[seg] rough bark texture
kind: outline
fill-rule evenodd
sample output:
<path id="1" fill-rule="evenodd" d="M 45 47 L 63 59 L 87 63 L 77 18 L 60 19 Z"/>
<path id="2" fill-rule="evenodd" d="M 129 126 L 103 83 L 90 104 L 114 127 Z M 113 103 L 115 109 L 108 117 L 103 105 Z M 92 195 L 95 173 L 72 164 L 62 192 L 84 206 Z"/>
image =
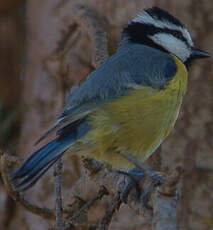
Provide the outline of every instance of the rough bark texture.
<path id="1" fill-rule="evenodd" d="M 61 111 L 66 93 L 72 86 L 80 83 L 94 67 L 92 65 L 92 56 L 91 41 L 86 31 L 82 30 L 79 35 L 70 13 L 74 2 L 80 2 L 85 3 L 97 11 L 108 21 L 107 30 L 109 34 L 109 49 L 111 54 L 115 51 L 119 40 L 122 27 L 142 8 L 157 5 L 164 8 L 174 14 L 184 22 L 190 30 L 196 45 L 213 54 L 212 42 L 213 38 L 212 28 L 213 24 L 213 2 L 209 0 L 200 1 L 196 0 L 180 1 L 162 0 L 156 1 L 142 0 L 89 0 L 85 1 L 63 0 L 28 0 L 24 9 L 18 9 L 16 4 L 4 8 L 13 11 L 6 14 L 0 4 L 0 46 L 1 50 L 0 55 L 0 96 L 11 112 L 16 111 L 19 102 L 24 115 L 21 122 L 16 119 L 12 125 L 11 134 L 5 140 L 6 148 L 13 152 L 16 148 L 17 155 L 24 159 L 34 150 L 33 144 L 54 122 Z M 213 81 L 212 77 L 213 71 L 212 60 L 195 62 L 190 71 L 188 89 L 180 115 L 174 130 L 167 139 L 162 146 L 162 162 L 164 171 L 168 171 L 178 164 L 184 166 L 185 172 L 182 180 L 180 197 L 181 201 L 179 209 L 180 229 L 208 230 L 213 228 L 212 190 L 213 160 L 212 156 L 213 140 Z M 7 230 L 32 229 L 49 229 L 52 223 L 25 210 L 21 207 L 16 207 L 7 195 L 2 185 L 0 185 L 0 222 Z M 65 206 L 72 203 L 72 195 L 81 193 L 83 200 L 90 199 L 98 190 L 97 186 L 86 177 L 83 181 L 76 182 L 84 171 L 79 160 L 75 157 L 65 156 L 63 171 L 63 202 Z M 54 182 L 53 171 L 50 171 L 35 187 L 25 194 L 26 198 L 42 206 L 54 207 Z M 151 229 L 150 224 L 144 219 L 135 215 L 128 207 L 123 204 L 110 223 L 110 229 Z M 95 224 L 103 217 L 109 203 L 106 198 L 102 203 L 97 204 L 88 217 L 90 222 Z M 72 48 L 68 52 L 67 58 L 58 62 L 58 56 L 69 38 Z M 21 124 L 21 133 L 13 132 Z M 70 188 L 77 183 L 75 189 Z M 21 41 L 26 37 L 26 42 Z M 17 1 L 19 5 L 23 1 Z M 22 46 L 25 45 L 25 53 Z M 21 74 L 21 64 L 23 68 Z"/>

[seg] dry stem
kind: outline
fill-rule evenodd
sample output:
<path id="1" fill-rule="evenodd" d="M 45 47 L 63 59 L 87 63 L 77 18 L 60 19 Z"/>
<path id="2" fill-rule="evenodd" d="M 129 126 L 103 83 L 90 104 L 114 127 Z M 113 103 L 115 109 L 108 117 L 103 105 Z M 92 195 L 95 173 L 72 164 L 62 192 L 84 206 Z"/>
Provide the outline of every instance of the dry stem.
<path id="1" fill-rule="evenodd" d="M 10 155 L 3 152 L 1 152 L 1 162 L 0 160 L 1 166 L 1 173 L 3 181 L 5 185 L 7 191 L 10 196 L 18 203 L 31 212 L 47 219 L 55 219 L 55 216 L 54 211 L 48 208 L 42 208 L 35 205 L 26 200 L 22 194 L 14 190 L 9 178 L 8 168 L 8 164 L 17 160 L 12 156 L 8 156 Z"/>

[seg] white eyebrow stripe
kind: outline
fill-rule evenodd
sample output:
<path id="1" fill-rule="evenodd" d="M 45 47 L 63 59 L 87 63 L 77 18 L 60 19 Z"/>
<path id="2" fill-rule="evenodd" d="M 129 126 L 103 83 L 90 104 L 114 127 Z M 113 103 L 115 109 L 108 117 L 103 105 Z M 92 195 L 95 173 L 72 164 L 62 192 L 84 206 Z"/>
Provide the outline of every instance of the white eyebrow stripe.
<path id="1" fill-rule="evenodd" d="M 182 33 L 184 37 L 188 42 L 190 46 L 193 46 L 193 43 L 190 35 L 187 29 L 183 27 L 179 26 L 169 22 L 170 21 L 164 20 L 163 21 L 157 20 L 151 16 L 145 11 L 143 11 L 135 17 L 132 21 L 133 22 L 137 22 L 145 24 L 149 24 L 161 29 L 165 28 L 173 30 L 177 30 L 181 32 L 183 32 Z"/>

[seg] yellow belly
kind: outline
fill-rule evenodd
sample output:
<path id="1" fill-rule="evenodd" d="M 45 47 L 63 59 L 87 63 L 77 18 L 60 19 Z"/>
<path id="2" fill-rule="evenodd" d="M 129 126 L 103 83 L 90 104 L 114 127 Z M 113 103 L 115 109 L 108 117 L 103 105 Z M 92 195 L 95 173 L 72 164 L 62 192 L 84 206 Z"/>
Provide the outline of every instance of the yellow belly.
<path id="1" fill-rule="evenodd" d="M 122 98 L 104 106 L 93 113 L 90 117 L 93 129 L 81 141 L 82 146 L 84 153 L 88 152 L 90 157 L 93 157 L 100 161 L 108 163 L 114 168 L 123 168 L 128 169 L 133 167 L 132 163 L 121 157 L 121 156 L 116 153 L 120 151 L 128 152 L 141 161 L 145 161 L 156 149 L 168 135 L 173 127 L 178 116 L 183 97 L 186 91 L 187 79 L 187 71 L 183 63 L 175 57 L 174 58 L 178 68 L 176 75 L 166 87 L 165 89 L 159 91 L 149 87 L 139 87 L 131 92 L 126 96 Z"/>

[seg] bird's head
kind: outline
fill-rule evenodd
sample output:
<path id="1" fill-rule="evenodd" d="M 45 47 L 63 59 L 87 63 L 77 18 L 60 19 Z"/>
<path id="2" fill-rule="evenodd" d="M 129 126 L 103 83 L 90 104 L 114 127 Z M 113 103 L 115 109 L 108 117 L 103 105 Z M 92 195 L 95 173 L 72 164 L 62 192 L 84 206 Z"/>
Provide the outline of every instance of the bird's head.
<path id="1" fill-rule="evenodd" d="M 195 48 L 191 37 L 189 32 L 185 26 L 177 19 L 164 10 L 157 7 L 152 7 L 154 8 L 145 9 L 128 24 L 124 29 L 121 43 L 123 40 L 131 42 L 139 43 L 156 48 L 164 52 L 170 53 L 176 56 L 188 67 L 192 60 L 199 58 L 205 58 L 210 56 L 208 53 L 199 49 Z"/>

